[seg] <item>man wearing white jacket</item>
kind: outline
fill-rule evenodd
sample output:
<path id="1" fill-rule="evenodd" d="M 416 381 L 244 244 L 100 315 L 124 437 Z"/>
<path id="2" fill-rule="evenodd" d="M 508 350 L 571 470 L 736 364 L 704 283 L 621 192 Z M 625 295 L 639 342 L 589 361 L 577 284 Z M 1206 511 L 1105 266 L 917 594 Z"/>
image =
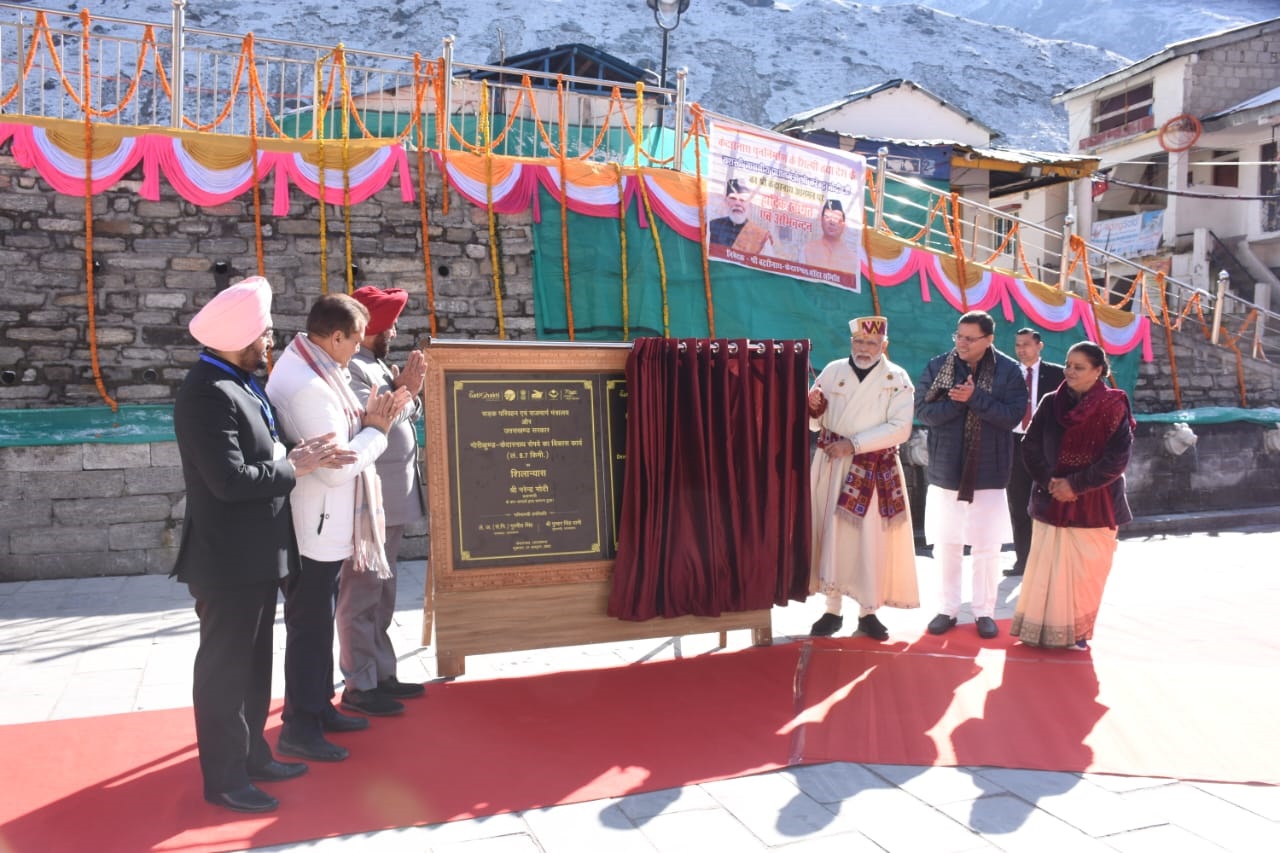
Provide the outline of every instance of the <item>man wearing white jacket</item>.
<path id="1" fill-rule="evenodd" d="M 321 761 L 339 761 L 348 757 L 348 750 L 323 738 L 325 731 L 348 731 L 367 726 L 367 720 L 340 714 L 332 705 L 334 674 L 333 652 L 334 602 L 338 573 L 344 561 L 351 557 L 354 570 L 387 574 L 380 489 L 374 463 L 387 445 L 387 432 L 399 411 L 409 399 L 407 392 L 377 394 L 362 407 L 350 390 L 347 365 L 360 346 L 369 318 L 367 310 L 345 293 L 320 296 L 308 315 L 306 333 L 297 335 L 276 363 L 265 391 L 280 414 L 282 431 L 290 442 L 334 432 L 338 444 L 358 454 L 356 463 L 304 479 L 292 494 L 294 526 L 302 568 L 284 580 L 286 637 L 283 725 L 278 744 L 279 753 Z"/>
<path id="2" fill-rule="evenodd" d="M 812 636 L 829 636 L 842 628 L 842 596 L 852 597 L 860 606 L 858 632 L 880 642 L 888 638 L 888 631 L 875 614 L 879 607 L 914 608 L 919 606 L 911 515 L 897 448 L 911 436 L 914 385 L 904 370 L 887 359 L 887 318 L 874 316 L 851 320 L 851 357 L 830 362 L 817 378 L 807 400 L 810 428 L 818 433 L 818 446 L 811 468 L 812 530 L 810 591 L 825 594 L 827 610 L 811 629 Z"/>

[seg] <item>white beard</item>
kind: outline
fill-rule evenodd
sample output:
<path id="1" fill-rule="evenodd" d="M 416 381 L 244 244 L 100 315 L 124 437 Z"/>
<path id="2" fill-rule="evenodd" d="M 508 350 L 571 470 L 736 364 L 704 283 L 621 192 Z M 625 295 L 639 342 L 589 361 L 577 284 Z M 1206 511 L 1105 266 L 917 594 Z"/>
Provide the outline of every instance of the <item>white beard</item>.
<path id="1" fill-rule="evenodd" d="M 866 370 L 874 366 L 880 357 L 879 355 L 872 357 L 861 355 L 856 355 L 852 357 L 854 365 L 860 369 Z"/>

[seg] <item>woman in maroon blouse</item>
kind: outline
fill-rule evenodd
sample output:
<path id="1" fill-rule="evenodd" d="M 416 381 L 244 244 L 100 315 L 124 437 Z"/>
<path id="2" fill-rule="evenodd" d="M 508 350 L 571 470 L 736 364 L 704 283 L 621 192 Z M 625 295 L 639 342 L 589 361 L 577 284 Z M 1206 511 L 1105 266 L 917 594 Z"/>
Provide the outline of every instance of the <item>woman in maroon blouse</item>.
<path id="1" fill-rule="evenodd" d="M 1040 402 L 1022 444 L 1023 459 L 1034 480 L 1029 509 L 1033 525 L 1031 548 L 1010 634 L 1029 645 L 1087 650 L 1117 543 L 1117 526 L 1133 520 L 1125 494 L 1123 475 L 1129 461 L 1134 422 L 1126 393 L 1106 386 L 1109 364 L 1102 348 L 1091 342 L 1079 342 L 1067 351 L 1064 383 Z"/>

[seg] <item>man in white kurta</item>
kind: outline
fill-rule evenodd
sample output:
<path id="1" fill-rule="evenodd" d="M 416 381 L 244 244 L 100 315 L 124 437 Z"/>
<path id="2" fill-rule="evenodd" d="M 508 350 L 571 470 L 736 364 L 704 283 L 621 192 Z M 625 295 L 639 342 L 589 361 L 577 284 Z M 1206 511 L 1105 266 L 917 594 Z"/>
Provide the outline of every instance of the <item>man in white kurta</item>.
<path id="1" fill-rule="evenodd" d="M 858 632 L 883 642 L 889 634 L 875 614 L 880 607 L 914 608 L 919 606 L 912 521 L 897 447 L 909 439 L 913 417 L 913 383 L 905 371 L 887 359 L 887 320 L 882 317 L 863 317 L 851 321 L 851 358 L 828 363 L 807 396 L 811 430 L 818 432 L 818 446 L 811 468 L 812 534 L 810 591 L 826 595 L 826 611 L 810 630 L 813 636 L 831 636 L 843 626 L 841 612 L 844 595 L 853 598 L 860 606 Z"/>

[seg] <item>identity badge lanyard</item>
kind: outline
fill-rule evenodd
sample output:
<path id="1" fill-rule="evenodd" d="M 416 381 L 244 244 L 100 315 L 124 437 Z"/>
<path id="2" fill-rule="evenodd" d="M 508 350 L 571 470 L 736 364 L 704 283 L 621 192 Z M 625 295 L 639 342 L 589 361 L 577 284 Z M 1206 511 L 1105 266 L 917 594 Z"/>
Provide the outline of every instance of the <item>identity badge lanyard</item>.
<path id="1" fill-rule="evenodd" d="M 236 378 L 257 400 L 268 426 L 273 440 L 279 443 L 279 438 L 273 412 L 265 394 L 257 384 L 252 375 L 244 374 L 247 378 L 247 382 L 242 378 L 241 374 L 225 363 L 204 353 L 200 355 L 201 360 L 220 369 Z"/>

